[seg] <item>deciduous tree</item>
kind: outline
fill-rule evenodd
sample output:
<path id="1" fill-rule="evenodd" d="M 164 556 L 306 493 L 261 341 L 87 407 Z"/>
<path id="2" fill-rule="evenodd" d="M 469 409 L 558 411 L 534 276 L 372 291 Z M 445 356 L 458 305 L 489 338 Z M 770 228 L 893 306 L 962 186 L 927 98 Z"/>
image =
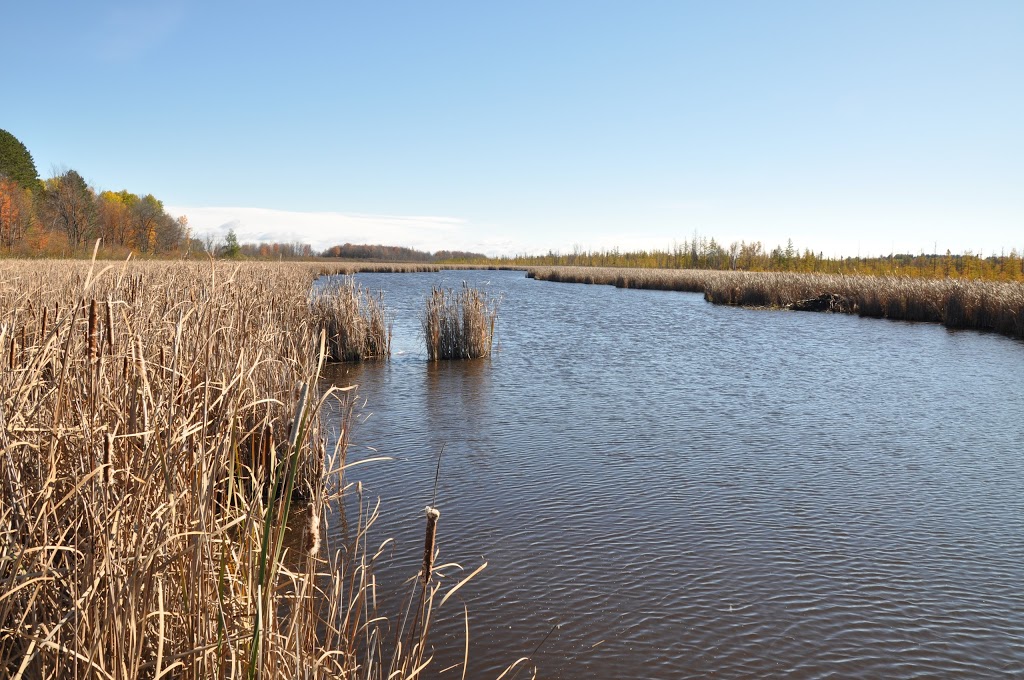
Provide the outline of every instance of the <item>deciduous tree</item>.
<path id="1" fill-rule="evenodd" d="M 100 236 L 106 244 L 130 247 L 134 246 L 134 235 L 131 210 L 131 205 L 138 200 L 137 196 L 126 191 L 117 192 L 105 191 L 98 196 L 97 203 L 97 210 Z"/>
<path id="2" fill-rule="evenodd" d="M 0 245 L 10 249 L 22 240 L 30 224 L 32 215 L 32 198 L 31 191 L 10 178 L 0 175 Z"/>
<path id="3" fill-rule="evenodd" d="M 96 210 L 94 194 L 80 174 L 74 170 L 68 170 L 46 181 L 46 201 L 50 219 L 53 228 L 65 234 L 71 247 L 75 248 L 82 245 L 94 236 L 96 229 Z"/>

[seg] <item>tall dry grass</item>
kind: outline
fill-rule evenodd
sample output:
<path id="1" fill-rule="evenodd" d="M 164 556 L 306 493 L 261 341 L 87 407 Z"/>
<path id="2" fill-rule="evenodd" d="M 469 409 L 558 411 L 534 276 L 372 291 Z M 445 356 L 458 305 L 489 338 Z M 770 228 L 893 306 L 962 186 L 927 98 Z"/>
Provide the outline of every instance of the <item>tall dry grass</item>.
<path id="1" fill-rule="evenodd" d="M 382 291 L 374 294 L 356 283 L 352 275 L 340 279 L 332 277 L 312 294 L 311 306 L 318 326 L 326 332 L 328 359 L 334 361 L 357 361 L 389 358 L 391 351 L 392 321 L 385 309 Z"/>
<path id="2" fill-rule="evenodd" d="M 948 327 L 991 331 L 1012 337 L 1024 338 L 1024 288 L 1023 284 L 959 279 L 931 279 L 813 274 L 737 272 L 731 271 L 630 269 L 572 267 L 539 267 L 529 269 L 527 276 L 541 280 L 614 285 L 618 287 L 703 292 L 706 300 L 715 304 L 819 310 L 856 314 L 869 317 L 940 323 Z"/>
<path id="3" fill-rule="evenodd" d="M 463 283 L 462 289 L 457 290 L 434 287 L 427 299 L 422 325 L 429 360 L 482 358 L 489 355 L 492 349 L 494 329 L 497 316 L 497 302 L 482 291 Z"/>
<path id="4" fill-rule="evenodd" d="M 318 265 L 321 273 L 327 275 L 350 275 L 358 273 L 435 273 L 442 270 L 442 266 L 433 264 L 344 261 L 330 261 Z M 455 267 L 447 265 L 443 268 Z"/>
<path id="5" fill-rule="evenodd" d="M 322 388 L 317 381 L 326 351 L 308 301 L 316 265 L 145 263 L 101 266 L 87 263 L 5 261 L 0 276 L 0 676 L 18 678 L 413 678 L 431 662 L 427 635 L 442 587 L 456 589 L 437 572 L 419 579 L 417 605 L 388 620 L 378 608 L 373 566 L 381 551 L 370 541 L 377 510 L 362 498 L 351 541 L 332 545 L 324 531 L 326 518 L 339 513 L 352 392 Z M 328 409 L 340 431 L 326 432 Z"/>

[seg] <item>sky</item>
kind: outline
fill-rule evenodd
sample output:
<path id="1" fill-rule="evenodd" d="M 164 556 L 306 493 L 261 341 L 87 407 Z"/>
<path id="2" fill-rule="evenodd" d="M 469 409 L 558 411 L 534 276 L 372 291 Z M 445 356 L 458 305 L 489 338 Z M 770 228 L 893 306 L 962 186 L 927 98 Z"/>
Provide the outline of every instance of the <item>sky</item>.
<path id="1" fill-rule="evenodd" d="M 321 2 L 158 0 L 139 2 L 1 0 L 4 29 L 0 125 L 27 145 L 43 177 L 61 168 L 75 168 L 96 188 L 155 194 L 173 215 L 185 214 L 197 235 L 235 233 L 243 240 L 304 241 L 318 248 L 349 242 L 477 251 L 493 255 L 555 251 L 670 248 L 698 234 L 722 243 L 761 241 L 768 248 L 788 243 L 832 256 L 971 251 L 986 254 L 1024 250 L 1024 5 L 1020 0 L 836 2 L 763 1 Z"/>

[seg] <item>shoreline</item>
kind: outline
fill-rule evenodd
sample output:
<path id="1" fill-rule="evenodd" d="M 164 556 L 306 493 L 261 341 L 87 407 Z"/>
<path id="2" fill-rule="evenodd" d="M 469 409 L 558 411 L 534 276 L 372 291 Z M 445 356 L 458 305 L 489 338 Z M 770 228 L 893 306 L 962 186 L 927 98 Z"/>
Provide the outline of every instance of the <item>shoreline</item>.
<path id="1" fill-rule="evenodd" d="M 527 277 L 543 281 L 605 285 L 626 288 L 702 293 L 708 302 L 721 305 L 854 314 L 864 317 L 937 323 L 952 329 L 966 329 L 993 332 L 1016 339 L 1024 339 L 1024 284 L 960 279 L 929 279 L 889 276 L 853 276 L 806 273 L 790 273 L 555 266 L 527 268 Z"/>

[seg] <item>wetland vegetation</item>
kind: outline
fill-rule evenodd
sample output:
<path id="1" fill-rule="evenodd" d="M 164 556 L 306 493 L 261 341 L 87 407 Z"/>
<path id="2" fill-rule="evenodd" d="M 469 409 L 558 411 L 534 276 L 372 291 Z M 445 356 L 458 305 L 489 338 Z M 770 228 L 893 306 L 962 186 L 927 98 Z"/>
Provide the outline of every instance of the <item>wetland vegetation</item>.
<path id="1" fill-rule="evenodd" d="M 617 287 L 696 292 L 703 293 L 707 301 L 718 304 L 840 312 L 869 317 L 940 323 L 948 327 L 991 331 L 1017 338 L 1024 338 L 1024 283 L 959 279 L 934 279 L 897 276 L 850 276 L 829 274 L 593 267 L 532 267 L 526 276 L 547 281 L 613 285 Z"/>
<path id="2" fill-rule="evenodd" d="M 497 316 L 497 300 L 490 297 L 483 291 L 464 283 L 459 290 L 434 287 L 427 298 L 422 324 L 428 359 L 434 361 L 441 359 L 473 359 L 489 356 L 492 348 L 495 323 Z"/>
<path id="3" fill-rule="evenodd" d="M 374 566 L 380 543 L 373 530 L 377 507 L 360 496 L 349 539 L 332 541 L 324 533 L 327 516 L 340 512 L 353 393 L 321 384 L 318 376 L 328 355 L 326 329 L 352 322 L 343 303 L 329 305 L 330 290 L 310 301 L 311 283 L 323 271 L 320 264 L 241 264 L 180 262 L 106 263 L 7 260 L 0 270 L 0 585 L 0 675 L 25 678 L 294 677 L 300 668 L 303 677 L 412 677 L 431 661 L 427 637 L 441 587 L 452 587 L 452 567 L 424 574 L 417 605 L 390 619 L 376 609 Z M 340 291 L 371 311 L 372 326 L 381 319 L 374 301 L 350 284 Z"/>

